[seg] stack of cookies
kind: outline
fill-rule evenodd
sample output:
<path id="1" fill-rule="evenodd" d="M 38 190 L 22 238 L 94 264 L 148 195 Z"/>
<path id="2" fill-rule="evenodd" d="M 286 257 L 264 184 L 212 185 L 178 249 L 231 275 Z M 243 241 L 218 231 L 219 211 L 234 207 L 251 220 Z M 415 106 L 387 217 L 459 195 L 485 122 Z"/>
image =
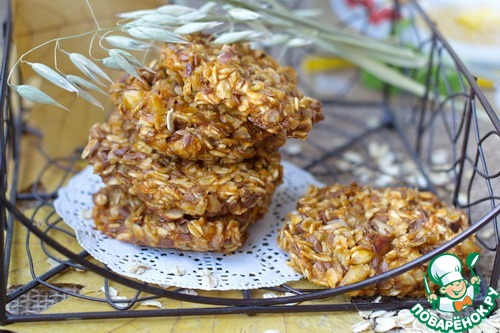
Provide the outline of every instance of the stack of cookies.
<path id="1" fill-rule="evenodd" d="M 296 74 L 291 68 L 281 67 L 271 58 L 261 51 L 251 50 L 247 44 L 209 45 L 203 36 L 194 36 L 189 44 L 169 44 L 162 49 L 159 61 L 149 70 L 141 70 L 137 76 L 127 76 L 111 87 L 111 96 L 117 108 L 106 123 L 93 125 L 83 156 L 94 166 L 94 172 L 100 175 L 107 186 L 94 195 L 93 218 L 98 229 L 115 238 L 136 244 L 185 250 L 230 252 L 241 246 L 246 239 L 248 226 L 263 217 L 269 207 L 273 193 L 282 180 L 279 149 L 288 137 L 304 139 L 314 123 L 322 119 L 321 106 L 318 101 L 302 95 L 297 88 Z"/>

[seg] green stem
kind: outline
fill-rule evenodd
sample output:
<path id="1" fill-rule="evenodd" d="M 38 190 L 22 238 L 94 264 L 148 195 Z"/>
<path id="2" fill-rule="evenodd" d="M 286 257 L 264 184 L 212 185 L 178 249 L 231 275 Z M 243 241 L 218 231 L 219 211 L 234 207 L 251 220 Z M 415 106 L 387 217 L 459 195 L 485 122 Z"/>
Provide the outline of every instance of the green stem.
<path id="1" fill-rule="evenodd" d="M 425 92 L 425 86 L 388 66 L 375 60 L 368 56 L 354 52 L 351 50 L 338 45 L 332 45 L 320 39 L 316 39 L 316 44 L 320 47 L 341 57 L 350 61 L 366 71 L 374 75 L 383 81 L 389 84 L 400 87 L 402 89 L 418 96 L 423 96 Z"/>
<path id="2" fill-rule="evenodd" d="M 291 12 L 280 12 L 258 6 L 251 3 L 239 1 L 240 0 L 215 0 L 222 3 L 226 3 L 237 6 L 257 12 L 266 14 L 275 18 L 279 18 L 303 27 L 316 30 L 320 33 L 328 35 L 330 40 L 337 42 L 358 46 L 375 51 L 395 55 L 393 56 L 413 58 L 417 56 L 413 51 L 381 42 L 362 36 L 362 35 L 350 33 L 312 20 L 296 16 Z"/>
<path id="3" fill-rule="evenodd" d="M 112 27 L 114 28 L 110 28 L 95 30 L 90 31 L 75 35 L 62 37 L 54 38 L 43 43 L 31 49 L 20 56 L 11 69 L 7 78 L 7 82 L 9 86 L 13 86 L 10 83 L 10 79 L 12 75 L 12 74 L 19 64 L 20 62 L 24 61 L 23 58 L 29 54 L 51 43 L 56 42 L 83 37 L 91 34 L 108 31 L 116 30 L 120 30 L 120 27 Z"/>
<path id="4" fill-rule="evenodd" d="M 88 0 L 85 0 L 86 3 L 88 8 L 89 8 L 91 14 L 94 21 L 96 25 L 98 30 L 101 30 L 101 28 L 97 19 L 93 10 L 93 9 Z"/>

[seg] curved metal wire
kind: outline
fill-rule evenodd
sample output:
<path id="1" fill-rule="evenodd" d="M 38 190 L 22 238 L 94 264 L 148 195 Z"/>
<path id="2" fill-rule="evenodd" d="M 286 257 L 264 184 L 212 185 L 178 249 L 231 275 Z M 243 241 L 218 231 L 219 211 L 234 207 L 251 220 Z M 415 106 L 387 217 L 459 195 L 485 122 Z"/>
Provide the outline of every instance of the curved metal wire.
<path id="1" fill-rule="evenodd" d="M 2 195 L 0 195 L 0 203 L 9 209 L 14 215 L 24 226 L 50 246 L 65 256 L 73 260 L 87 269 L 95 272 L 108 279 L 132 288 L 160 296 L 182 301 L 186 301 L 204 304 L 235 306 L 256 306 L 279 305 L 294 302 L 303 302 L 318 299 L 322 299 L 364 288 L 401 274 L 419 266 L 429 261 L 435 256 L 457 245 L 478 231 L 498 215 L 500 214 L 500 205 L 485 215 L 482 219 L 465 230 L 458 236 L 444 244 L 414 260 L 401 266 L 365 280 L 354 284 L 330 289 L 325 289 L 301 295 L 286 297 L 280 297 L 268 299 L 248 299 L 220 298 L 182 294 L 159 288 L 132 280 L 113 273 L 95 264 L 89 262 L 67 249 L 56 240 L 47 236 L 44 232 L 39 229 Z"/>

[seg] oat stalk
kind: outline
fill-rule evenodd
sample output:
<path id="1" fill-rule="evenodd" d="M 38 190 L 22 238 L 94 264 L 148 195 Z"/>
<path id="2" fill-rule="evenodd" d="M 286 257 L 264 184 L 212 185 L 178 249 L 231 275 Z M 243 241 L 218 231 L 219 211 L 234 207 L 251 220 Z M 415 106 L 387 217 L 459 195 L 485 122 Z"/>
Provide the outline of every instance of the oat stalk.
<path id="1" fill-rule="evenodd" d="M 33 87 L 11 85 L 10 80 L 11 74 L 21 63 L 30 65 L 38 75 L 55 85 L 84 99 L 99 107 L 103 107 L 91 93 L 102 92 L 97 86 L 105 86 L 105 82 L 112 82 L 102 68 L 124 71 L 138 78 L 137 69 L 147 69 L 146 65 L 135 56 L 138 52 L 158 52 L 160 43 L 189 43 L 185 35 L 202 32 L 210 34 L 212 43 L 227 44 L 244 41 L 251 41 L 263 46 L 282 46 L 284 50 L 313 44 L 328 53 L 348 59 L 363 69 L 373 74 L 383 81 L 419 96 L 423 95 L 425 90 L 423 85 L 405 76 L 390 66 L 417 68 L 424 66 L 427 59 L 424 55 L 388 42 L 377 40 L 320 23 L 310 16 L 316 12 L 292 11 L 275 0 L 263 0 L 251 2 L 239 0 L 216 0 L 196 9 L 178 5 L 167 5 L 152 9 L 121 13 L 117 15 L 120 19 L 114 27 L 104 28 L 100 26 L 88 1 L 86 1 L 97 29 L 77 35 L 55 38 L 33 48 L 20 57 L 8 77 L 9 84 L 24 98 L 30 101 L 64 107 L 48 95 Z M 54 64 L 52 68 L 46 64 L 32 62 L 25 60 L 31 53 L 50 44 L 54 45 Z M 81 38 L 92 35 L 88 56 L 64 50 L 63 46 L 64 40 Z M 65 55 L 84 76 L 64 73 L 57 66 L 59 52 Z M 108 55 L 103 58 L 95 58 L 91 52 L 98 47 Z"/>

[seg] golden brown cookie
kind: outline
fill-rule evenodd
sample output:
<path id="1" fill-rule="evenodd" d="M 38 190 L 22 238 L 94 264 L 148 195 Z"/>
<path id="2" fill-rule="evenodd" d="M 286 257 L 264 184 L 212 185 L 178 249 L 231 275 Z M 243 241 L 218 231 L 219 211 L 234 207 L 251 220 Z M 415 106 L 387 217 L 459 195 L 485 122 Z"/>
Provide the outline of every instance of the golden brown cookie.
<path id="1" fill-rule="evenodd" d="M 169 157 L 160 154 L 137 137 L 134 124 L 123 119 L 119 113 L 115 112 L 106 123 L 94 125 L 90 132 L 89 141 L 82 155 L 94 166 L 94 172 L 100 175 L 107 185 L 119 185 L 130 193 L 136 195 L 152 209 L 159 212 L 167 219 L 171 215 L 182 216 L 187 215 L 208 217 L 227 214 L 241 215 L 264 200 L 282 181 L 282 167 L 280 163 L 280 154 L 274 150 L 266 150 L 264 146 L 254 158 L 242 162 L 224 165 L 212 164 Z"/>
<path id="2" fill-rule="evenodd" d="M 174 75 L 167 76 L 162 68 L 156 67 L 157 73 L 156 77 L 143 70 L 143 83 L 134 77 L 126 77 L 112 86 L 111 93 L 113 101 L 124 117 L 135 123 L 139 138 L 162 154 L 193 160 L 201 160 L 205 162 L 230 164 L 251 158 L 257 154 L 258 147 L 263 145 L 272 149 L 277 149 L 285 143 L 285 137 L 272 134 L 258 127 L 237 112 L 222 105 L 197 104 L 186 96 L 182 96 L 182 90 Z"/>
<path id="3" fill-rule="evenodd" d="M 289 214 L 286 218 L 278 239 L 279 245 L 290 254 L 290 265 L 313 283 L 332 288 L 362 281 L 368 278 L 398 267 L 419 257 L 451 239 L 468 227 L 467 217 L 464 212 L 444 204 L 432 193 L 403 188 L 374 189 L 366 186 L 362 187 L 353 184 L 349 186 L 341 185 L 334 185 L 322 188 L 310 187 L 304 197 L 299 200 L 297 211 Z M 375 294 L 389 296 L 424 295 L 423 281 L 425 265 L 380 283 L 351 293 L 354 296 L 364 295 L 371 296 Z M 464 259 L 467 254 L 479 250 L 472 237 L 450 250 L 459 257 Z"/>
<path id="4" fill-rule="evenodd" d="M 94 206 L 92 214 L 97 228 L 109 236 L 125 242 L 141 245 L 164 248 L 171 248 L 180 250 L 230 252 L 242 246 L 247 237 L 247 227 L 263 217 L 267 210 L 271 195 L 266 196 L 262 203 L 248 210 L 243 215 L 233 215 L 229 214 L 213 217 L 187 217 L 173 221 L 163 219 L 153 212 L 136 196 L 131 195 L 124 191 L 118 186 L 108 186 L 93 195 Z"/>
<path id="5" fill-rule="evenodd" d="M 228 110 L 234 110 L 259 127 L 271 133 L 283 136 L 296 138 L 305 139 L 313 124 L 323 119 L 320 101 L 304 96 L 297 87 L 297 76 L 295 70 L 289 67 L 281 67 L 276 61 L 261 50 L 252 50 L 248 43 L 237 43 L 229 45 L 209 44 L 206 37 L 198 35 L 191 38 L 191 44 L 169 44 L 162 49 L 160 63 L 167 69 L 166 74 L 176 76 L 177 82 L 182 81 L 182 94 L 195 101 L 197 105 L 225 106 Z"/>

